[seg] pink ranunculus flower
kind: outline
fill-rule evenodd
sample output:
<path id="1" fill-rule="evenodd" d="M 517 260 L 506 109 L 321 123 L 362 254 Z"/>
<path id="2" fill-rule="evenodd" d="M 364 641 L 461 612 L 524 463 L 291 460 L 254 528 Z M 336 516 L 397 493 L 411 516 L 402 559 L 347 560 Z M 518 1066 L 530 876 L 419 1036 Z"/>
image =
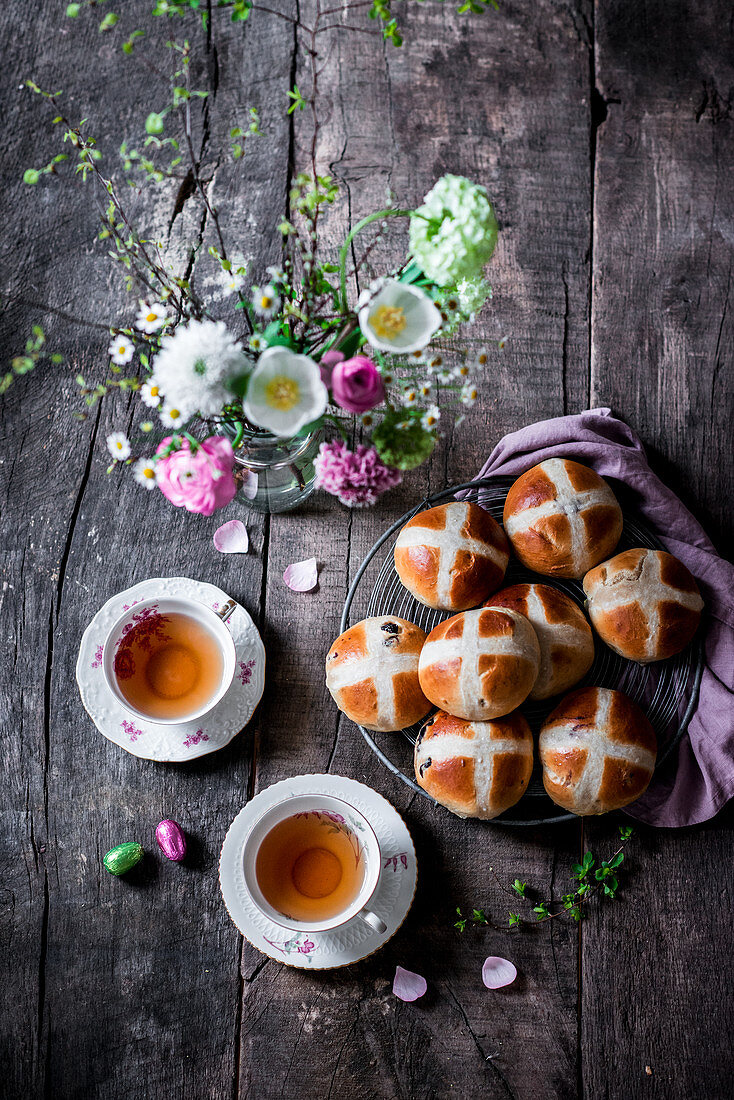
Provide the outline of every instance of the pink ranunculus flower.
<path id="1" fill-rule="evenodd" d="M 213 435 L 204 440 L 193 454 L 189 441 L 183 437 L 180 448 L 159 459 L 156 464 L 157 484 L 166 497 L 177 507 L 183 507 L 189 511 L 210 516 L 216 510 L 230 503 L 235 496 L 236 486 L 233 474 L 234 456 L 231 444 L 225 437 Z M 161 455 L 173 439 L 169 436 L 162 441 L 156 453 Z"/>
<path id="2" fill-rule="evenodd" d="M 385 398 L 385 390 L 383 380 L 374 362 L 365 356 L 359 355 L 337 363 L 332 370 L 331 387 L 334 400 L 343 408 L 355 413 L 363 413 L 373 408 Z"/>

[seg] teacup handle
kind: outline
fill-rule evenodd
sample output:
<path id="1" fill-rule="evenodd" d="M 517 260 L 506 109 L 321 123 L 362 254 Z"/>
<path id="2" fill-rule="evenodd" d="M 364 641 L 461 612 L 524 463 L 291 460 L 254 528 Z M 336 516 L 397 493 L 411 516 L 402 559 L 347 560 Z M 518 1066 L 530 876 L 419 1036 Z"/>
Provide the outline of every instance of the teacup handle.
<path id="1" fill-rule="evenodd" d="M 387 925 L 373 912 L 366 908 L 364 908 L 356 914 L 361 919 L 378 934 L 384 934 L 387 930 Z"/>
<path id="2" fill-rule="evenodd" d="M 226 623 L 238 605 L 235 600 L 229 599 L 219 610 L 215 611 L 216 616 Z"/>

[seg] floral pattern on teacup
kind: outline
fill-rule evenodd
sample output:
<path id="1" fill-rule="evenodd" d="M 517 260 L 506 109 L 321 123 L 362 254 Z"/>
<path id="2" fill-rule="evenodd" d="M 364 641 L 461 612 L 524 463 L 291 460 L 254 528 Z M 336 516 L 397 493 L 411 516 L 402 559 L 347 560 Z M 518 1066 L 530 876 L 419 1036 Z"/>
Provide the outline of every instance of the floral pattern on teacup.
<path id="1" fill-rule="evenodd" d="M 401 852 L 393 856 L 386 858 L 383 865 L 384 869 L 390 867 L 394 872 L 398 870 L 398 863 L 400 863 L 406 870 L 408 866 L 407 856 L 407 852 Z"/>
<path id="2" fill-rule="evenodd" d="M 256 663 L 255 659 L 251 659 L 247 661 L 240 661 L 239 664 L 239 673 L 238 673 L 241 685 L 246 685 L 250 683 Z"/>
<path id="3" fill-rule="evenodd" d="M 190 747 L 198 745 L 201 741 L 205 742 L 209 740 L 209 736 L 200 729 L 195 732 L 196 733 L 189 734 L 183 742 L 184 747 Z"/>
<path id="4" fill-rule="evenodd" d="M 103 661 L 103 645 L 99 644 L 95 650 L 94 657 L 91 663 L 91 667 L 94 669 L 101 668 Z"/>
<path id="5" fill-rule="evenodd" d="M 123 720 L 120 725 L 124 732 L 128 734 L 130 741 L 134 743 L 141 735 L 142 737 L 144 731 L 138 728 L 131 722 L 127 720 Z"/>
<path id="6" fill-rule="evenodd" d="M 315 950 L 316 944 L 306 936 L 303 940 L 297 935 L 287 940 L 279 943 L 262 936 L 265 941 L 277 950 L 286 955 L 297 953 L 307 956 L 310 963 L 310 955 Z"/>
<path id="7" fill-rule="evenodd" d="M 359 865 L 363 852 L 362 846 L 355 834 L 356 830 L 363 831 L 363 825 L 355 819 L 350 818 L 346 819 L 340 814 L 323 808 L 299 812 L 293 815 L 296 818 L 315 816 L 329 832 L 339 832 L 344 834 L 348 840 L 355 856 L 355 866 Z"/>

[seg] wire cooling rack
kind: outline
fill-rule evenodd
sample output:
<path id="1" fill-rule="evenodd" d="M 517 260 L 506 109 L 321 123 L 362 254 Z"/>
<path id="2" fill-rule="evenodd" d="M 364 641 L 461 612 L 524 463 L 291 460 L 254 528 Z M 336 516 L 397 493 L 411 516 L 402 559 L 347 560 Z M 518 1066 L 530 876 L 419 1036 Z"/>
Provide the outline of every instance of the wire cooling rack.
<path id="1" fill-rule="evenodd" d="M 703 664 L 702 645 L 698 636 L 684 651 L 671 659 L 642 666 L 618 656 L 595 635 L 595 656 L 593 665 L 578 687 L 593 685 L 621 690 L 644 709 L 658 737 L 657 769 L 670 756 L 685 732 L 697 703 Z M 501 523 L 505 497 L 514 477 L 492 477 L 452 486 L 421 501 L 383 533 L 365 557 L 348 592 L 340 624 L 342 633 L 349 625 L 353 604 L 363 611 L 358 618 L 391 614 L 407 619 L 429 632 L 450 614 L 425 607 L 402 586 L 394 566 L 393 551 L 399 530 L 416 513 L 457 497 L 478 502 Z M 414 779 L 413 750 L 422 722 L 398 732 L 378 733 L 359 727 L 365 740 L 384 765 L 414 791 L 430 799 Z M 572 819 L 574 815 L 560 812 L 544 791 L 537 751 L 535 765 L 526 794 L 516 805 L 495 820 L 498 824 L 529 825 L 549 824 Z M 580 582 L 538 576 L 512 556 L 503 585 L 532 582 L 550 583 L 563 591 L 583 608 L 586 599 Z M 624 527 L 616 552 L 635 547 L 665 549 L 647 525 L 622 503 Z M 558 698 L 540 702 L 529 701 L 520 708 L 536 735 L 544 719 L 558 702 Z"/>

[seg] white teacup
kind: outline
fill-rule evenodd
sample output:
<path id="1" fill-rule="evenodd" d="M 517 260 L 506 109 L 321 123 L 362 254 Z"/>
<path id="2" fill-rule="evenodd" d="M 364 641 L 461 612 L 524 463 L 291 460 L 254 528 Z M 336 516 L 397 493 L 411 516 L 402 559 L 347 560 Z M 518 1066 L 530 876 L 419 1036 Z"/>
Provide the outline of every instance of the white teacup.
<path id="1" fill-rule="evenodd" d="M 106 683 L 116 700 L 132 715 L 147 722 L 163 725 L 176 725 L 199 719 L 207 714 L 220 702 L 232 683 L 236 668 L 236 648 L 231 634 L 225 624 L 237 606 L 234 600 L 230 600 L 217 612 L 199 601 L 181 596 L 172 597 L 165 596 L 158 598 L 154 597 L 133 605 L 119 617 L 110 630 L 103 644 L 102 669 Z M 118 646 L 123 637 L 141 621 L 145 615 L 156 612 L 161 615 L 180 614 L 190 617 L 207 630 L 218 646 L 222 659 L 222 671 L 220 681 L 215 690 L 203 704 L 189 713 L 172 717 L 152 716 L 134 707 L 124 696 L 118 683 L 114 665 Z"/>
<path id="2" fill-rule="evenodd" d="M 370 823 L 360 812 L 343 800 L 330 795 L 315 793 L 289 797 L 265 811 L 255 823 L 245 840 L 242 854 L 245 884 L 254 903 L 263 915 L 278 926 L 297 932 L 322 932 L 340 927 L 357 916 L 379 934 L 385 933 L 387 926 L 368 906 L 378 886 L 382 866 L 381 851 L 377 837 Z M 263 841 L 275 826 L 286 819 L 301 814 L 321 813 L 327 824 L 330 820 L 348 828 L 357 844 L 357 858 L 363 869 L 362 883 L 355 897 L 342 911 L 326 919 L 302 921 L 296 920 L 275 908 L 264 896 L 257 881 L 256 864 L 258 852 Z"/>

